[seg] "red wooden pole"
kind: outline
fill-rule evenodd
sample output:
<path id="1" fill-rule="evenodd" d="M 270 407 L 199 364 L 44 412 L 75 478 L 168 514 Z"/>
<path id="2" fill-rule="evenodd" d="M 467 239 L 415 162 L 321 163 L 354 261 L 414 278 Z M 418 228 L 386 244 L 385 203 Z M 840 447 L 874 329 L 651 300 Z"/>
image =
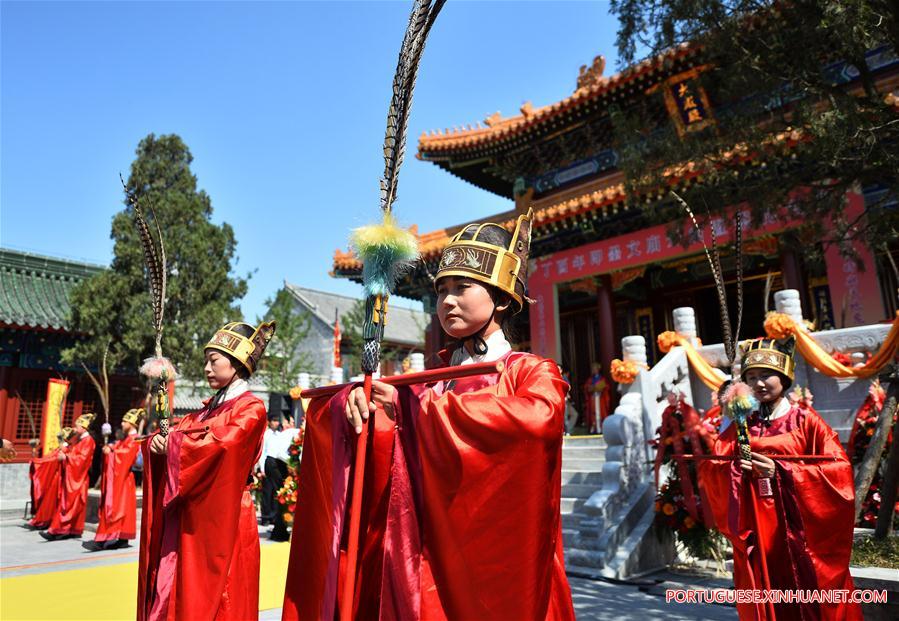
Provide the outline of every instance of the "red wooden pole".
<path id="1" fill-rule="evenodd" d="M 369 426 L 373 426 L 374 414 L 372 412 L 357 439 L 357 443 L 354 467 L 353 486 L 352 498 L 350 508 L 350 521 L 347 560 L 345 568 L 344 586 L 340 602 L 340 621 L 351 621 L 353 612 L 355 583 L 359 543 L 359 533 L 361 518 L 361 503 L 362 497 L 368 432 Z M 371 401 L 372 375 L 366 373 L 363 388 L 367 405 Z"/>
<path id="2" fill-rule="evenodd" d="M 358 437 L 354 466 L 352 497 L 350 507 L 350 520 L 347 556 L 343 589 L 340 599 L 340 621 L 352 621 L 359 546 L 360 542 L 359 533 L 360 529 L 363 486 L 369 428 L 373 428 L 375 414 L 371 414 Z M 491 362 L 429 370 L 422 372 L 388 377 L 379 381 L 395 386 L 418 384 L 424 384 L 468 376 L 502 372 L 505 364 L 501 361 Z M 337 393 L 349 384 L 344 384 L 307 390 L 302 393 L 303 398 L 329 396 Z M 372 376 L 366 373 L 363 386 L 366 403 L 371 402 Z"/>
<path id="3" fill-rule="evenodd" d="M 438 368 L 414 373 L 385 377 L 378 381 L 394 386 L 406 386 L 416 384 L 427 384 L 476 375 L 500 373 L 504 370 L 504 362 L 496 361 L 459 366 Z M 334 395 L 353 383 L 346 383 L 342 384 L 320 387 L 304 390 L 301 394 L 302 399 Z"/>

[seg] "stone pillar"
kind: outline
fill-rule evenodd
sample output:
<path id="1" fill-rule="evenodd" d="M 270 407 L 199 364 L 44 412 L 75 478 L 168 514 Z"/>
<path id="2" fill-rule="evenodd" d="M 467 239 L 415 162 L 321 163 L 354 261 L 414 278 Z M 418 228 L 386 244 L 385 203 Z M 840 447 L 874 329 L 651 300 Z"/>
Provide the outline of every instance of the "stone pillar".
<path id="1" fill-rule="evenodd" d="M 697 330 L 696 325 L 695 312 L 692 307 L 678 307 L 673 310 L 673 315 L 674 331 L 679 334 L 688 338 L 692 345 L 697 346 Z"/>
<path id="2" fill-rule="evenodd" d="M 645 365 L 648 359 L 645 338 L 641 335 L 624 337 L 621 341 L 624 361 L 631 361 L 639 365 Z"/>
<path id="3" fill-rule="evenodd" d="M 607 377 L 610 371 L 612 361 L 616 356 L 615 345 L 616 341 L 614 307 L 612 292 L 611 275 L 605 274 L 599 277 L 600 285 L 598 292 L 598 304 L 597 309 L 598 313 L 600 338 L 599 345 L 599 360 Z"/>
<path id="4" fill-rule="evenodd" d="M 410 356 L 410 372 L 419 372 L 425 370 L 424 354 L 420 353 L 411 353 Z"/>
<path id="5" fill-rule="evenodd" d="M 330 382 L 334 384 L 339 384 L 343 383 L 343 379 L 344 375 L 342 367 L 332 367 L 331 372 L 330 378 Z"/>
<path id="6" fill-rule="evenodd" d="M 310 388 L 310 377 L 309 373 L 303 372 L 298 374 L 298 386 L 303 390 Z"/>
<path id="7" fill-rule="evenodd" d="M 783 313 L 789 316 L 800 326 L 804 329 L 806 329 L 803 318 L 802 307 L 799 290 L 791 289 L 785 289 L 774 294 L 775 307 L 778 312 Z"/>

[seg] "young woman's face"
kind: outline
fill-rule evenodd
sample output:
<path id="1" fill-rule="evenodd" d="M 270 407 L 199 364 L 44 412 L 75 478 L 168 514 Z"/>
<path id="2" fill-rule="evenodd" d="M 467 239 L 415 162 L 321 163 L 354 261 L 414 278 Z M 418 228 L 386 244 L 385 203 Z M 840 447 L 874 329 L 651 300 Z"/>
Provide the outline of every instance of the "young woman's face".
<path id="1" fill-rule="evenodd" d="M 780 373 L 767 369 L 752 368 L 745 373 L 744 379 L 745 383 L 752 389 L 755 396 L 760 403 L 769 403 L 774 401 L 783 395 L 784 389 L 784 385 Z"/>
<path id="2" fill-rule="evenodd" d="M 490 321 L 494 313 L 495 305 L 489 289 L 475 280 L 463 277 L 447 276 L 439 280 L 437 286 L 437 306 L 438 318 L 444 331 L 454 339 L 463 339 L 472 335 Z"/>
<path id="3" fill-rule="evenodd" d="M 211 389 L 217 390 L 229 384 L 235 378 L 236 370 L 233 366 L 229 358 L 221 353 L 211 349 L 205 351 L 205 359 L 206 361 L 204 369 L 207 381 Z"/>

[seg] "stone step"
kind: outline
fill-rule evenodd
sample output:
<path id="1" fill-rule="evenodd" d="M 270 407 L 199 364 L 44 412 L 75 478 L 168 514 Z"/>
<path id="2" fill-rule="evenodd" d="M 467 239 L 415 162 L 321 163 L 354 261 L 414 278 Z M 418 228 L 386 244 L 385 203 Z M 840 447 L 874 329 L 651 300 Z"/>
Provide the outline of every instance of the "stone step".
<path id="1" fill-rule="evenodd" d="M 563 529 L 569 529 L 578 530 L 581 522 L 586 516 L 579 513 L 561 513 Z"/>
<path id="2" fill-rule="evenodd" d="M 567 469 L 563 467 L 561 471 L 561 481 L 563 486 L 574 484 L 581 485 L 589 485 L 599 487 L 602 483 L 602 477 L 601 468 L 594 471 L 588 471 L 576 469 Z"/>
<path id="3" fill-rule="evenodd" d="M 595 530 L 579 528 L 563 528 L 563 544 L 565 549 L 571 548 L 592 549 L 599 549 L 599 540 Z"/>
<path id="4" fill-rule="evenodd" d="M 600 458 L 604 459 L 606 450 L 605 446 L 600 447 L 588 446 L 583 447 L 567 447 L 563 448 L 563 460 L 573 458 Z"/>
<path id="5" fill-rule="evenodd" d="M 564 497 L 561 498 L 561 511 L 563 514 L 568 513 L 573 513 L 582 507 L 588 498 L 580 498 Z"/>
<path id="6" fill-rule="evenodd" d="M 604 567 L 602 556 L 597 550 L 592 550 L 575 547 L 565 547 L 564 554 L 566 567 L 578 567 L 588 569 L 594 572 Z"/>
<path id="7" fill-rule="evenodd" d="M 572 483 L 563 485 L 561 489 L 563 497 L 587 499 L 595 492 L 600 489 L 600 484 L 584 484 Z"/>
<path id="8" fill-rule="evenodd" d="M 605 461 L 602 457 L 580 457 L 565 459 L 563 456 L 562 465 L 563 470 L 577 470 L 591 472 L 601 472 Z"/>
<path id="9" fill-rule="evenodd" d="M 563 440 L 563 447 L 582 446 L 605 446 L 604 438 L 600 435 L 573 435 L 569 436 L 565 436 Z"/>

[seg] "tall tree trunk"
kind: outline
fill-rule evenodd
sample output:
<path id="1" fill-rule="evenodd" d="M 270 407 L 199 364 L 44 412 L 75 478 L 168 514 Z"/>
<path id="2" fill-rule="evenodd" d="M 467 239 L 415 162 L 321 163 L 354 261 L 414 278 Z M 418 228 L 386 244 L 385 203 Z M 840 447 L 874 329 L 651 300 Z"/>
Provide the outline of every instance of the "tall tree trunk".
<path id="1" fill-rule="evenodd" d="M 888 536 L 892 529 L 897 493 L 899 489 L 899 418 L 892 425 L 892 442 L 881 488 L 881 504 L 875 526 L 874 538 L 882 540 Z M 896 413 L 896 401 L 895 396 L 892 401 L 893 408 L 888 419 L 892 420 Z M 885 403 L 884 411 L 880 414 L 883 416 L 887 414 L 887 408 Z"/>
<path id="2" fill-rule="evenodd" d="M 870 442 L 855 478 L 855 521 L 857 522 L 860 514 L 863 502 L 866 497 L 882 456 L 899 398 L 899 369 L 894 365 L 890 365 L 880 376 L 881 383 L 888 385 L 887 396 L 879 416 L 875 433 Z"/>

